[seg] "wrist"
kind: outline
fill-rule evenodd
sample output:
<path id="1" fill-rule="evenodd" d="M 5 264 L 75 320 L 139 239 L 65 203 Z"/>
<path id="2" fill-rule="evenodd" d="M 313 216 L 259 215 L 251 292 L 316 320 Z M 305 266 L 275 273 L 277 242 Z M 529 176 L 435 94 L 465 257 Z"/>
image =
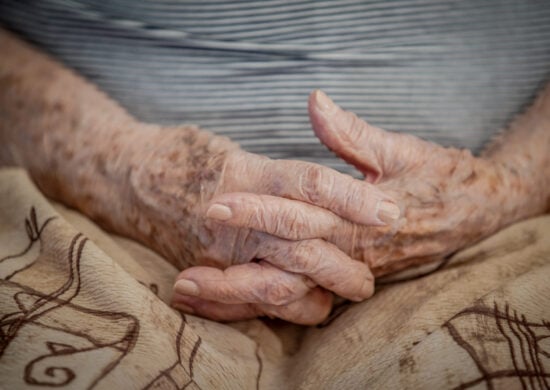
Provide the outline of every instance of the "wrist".
<path id="1" fill-rule="evenodd" d="M 105 227 L 120 233 L 121 217 L 127 206 L 128 182 L 133 145 L 141 143 L 141 138 L 137 137 L 144 125 L 130 117 L 120 121 L 115 118 L 101 122 L 96 121 L 85 129 L 79 129 L 64 146 L 62 150 L 52 150 L 48 154 L 52 160 L 46 166 L 54 168 L 38 182 L 44 183 L 44 191 L 50 196 L 81 211 Z M 64 163 L 67 154 L 71 155 L 71 159 Z"/>
<path id="2" fill-rule="evenodd" d="M 493 165 L 501 184 L 499 187 L 498 194 L 491 200 L 497 209 L 500 205 L 501 214 L 499 228 L 505 227 L 515 222 L 542 214 L 547 211 L 549 198 L 550 196 L 548 178 L 544 171 L 546 168 L 542 167 L 539 169 L 531 164 L 516 164 L 512 158 L 508 160 L 494 159 L 487 159 Z"/>
<path id="3" fill-rule="evenodd" d="M 166 208 L 159 210 L 158 206 L 159 202 L 179 208 L 190 214 L 199 205 L 202 198 L 212 196 L 219 184 L 228 153 L 239 149 L 237 145 L 226 138 L 216 136 L 195 126 L 169 127 L 160 127 L 146 124 L 141 126 L 129 135 L 124 143 L 126 146 L 123 158 L 124 174 L 120 184 L 130 192 L 125 200 L 131 199 L 142 209 L 152 209 L 156 213 L 166 212 Z"/>
<path id="4" fill-rule="evenodd" d="M 459 224 L 452 224 L 455 238 L 454 246 L 458 249 L 478 241 L 517 221 L 536 214 L 537 207 L 528 200 L 534 184 L 528 180 L 523 172 L 511 169 L 506 165 L 488 158 L 475 158 L 467 151 L 458 151 L 457 157 L 459 161 L 450 183 L 452 189 L 452 182 L 456 183 L 456 189 L 449 193 L 450 198 L 446 202 L 453 211 L 446 217 L 451 221 L 457 218 Z"/>
<path id="5" fill-rule="evenodd" d="M 511 124 L 508 130 L 495 139 L 483 153 L 488 160 L 503 167 L 509 178 L 509 190 L 516 203 L 522 206 L 518 208 L 515 218 L 521 219 L 530 217 L 550 211 L 550 155 L 548 151 L 550 144 L 550 85 L 543 89 L 531 107 L 523 114 L 517 117 Z"/>
<path id="6" fill-rule="evenodd" d="M 238 146 L 229 140 L 191 126 L 170 128 L 146 125 L 142 125 L 125 140 L 126 147 L 122 157 L 125 173 L 119 185 L 121 203 L 119 207 L 121 211 L 116 213 L 116 231 L 133 238 L 154 249 L 162 255 L 175 263 L 181 268 L 196 263 L 197 256 L 205 245 L 201 228 L 202 208 L 218 188 L 228 155 L 237 150 Z"/>

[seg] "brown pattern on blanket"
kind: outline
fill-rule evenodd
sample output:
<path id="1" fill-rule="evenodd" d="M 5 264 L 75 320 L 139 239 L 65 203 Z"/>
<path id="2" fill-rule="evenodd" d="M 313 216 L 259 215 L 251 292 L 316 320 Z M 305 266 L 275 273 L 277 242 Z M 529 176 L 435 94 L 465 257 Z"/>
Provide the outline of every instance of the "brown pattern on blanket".
<path id="1" fill-rule="evenodd" d="M 186 317 L 169 308 L 158 296 L 160 283 L 174 278 L 161 275 L 157 269 L 145 270 L 101 231 L 80 225 L 111 254 L 111 258 L 84 234 L 66 222 L 34 188 L 24 173 L 17 170 L 0 171 L 0 388 L 54 387 L 63 388 L 154 388 L 195 389 L 224 386 L 224 369 L 234 370 L 243 363 L 243 358 L 231 364 L 221 364 L 215 359 L 228 352 L 220 352 L 207 332 L 207 341 L 196 331 L 204 326 L 193 318 L 190 324 Z M 261 361 L 258 344 L 234 331 L 226 331 L 242 347 L 251 347 L 250 359 L 253 369 L 245 375 L 233 375 L 236 383 L 259 385 Z M 201 363 L 202 359 L 210 360 L 209 366 L 219 375 L 206 375 Z M 159 268 L 170 273 L 166 264 Z"/>
<path id="2" fill-rule="evenodd" d="M 306 329 L 288 325 L 279 327 L 256 320 L 229 326 L 177 313 L 162 302 L 177 271 L 164 264 L 158 256 L 130 246 L 122 248 L 123 241 L 112 239 L 80 216 L 76 219 L 54 209 L 36 190 L 21 170 L 0 170 L 0 388 L 99 388 L 188 389 L 233 388 L 243 389 L 294 388 L 489 388 L 550 389 L 550 239 L 550 218 L 535 220 L 507 230 L 479 245 L 425 269 L 394 276 L 379 284 L 377 294 L 369 301 L 358 304 L 341 303 L 323 325 Z"/>
<path id="3" fill-rule="evenodd" d="M 87 379 L 86 383 L 79 382 L 79 387 L 92 388 L 130 352 L 135 344 L 139 334 L 139 322 L 137 318 L 126 313 L 95 310 L 70 303 L 81 291 L 81 280 L 80 269 L 83 251 L 88 239 L 78 232 L 72 239 L 67 250 L 68 273 L 63 284 L 58 288 L 50 292 L 37 291 L 30 286 L 8 281 L 16 274 L 31 267 L 34 261 L 9 274 L 2 283 L 2 288 L 13 291 L 12 297 L 18 310 L 0 316 L 0 326 L 2 330 L 0 342 L 0 360 L 11 342 L 21 333 L 25 333 L 25 328 L 48 328 L 56 338 L 40 340 L 47 348 L 47 352 L 33 358 L 25 365 L 23 379 L 29 385 L 53 386 L 58 387 L 70 384 L 77 379 L 76 366 L 95 355 L 109 358 L 97 362 L 95 375 Z M 28 246 L 18 254 L 5 256 L 1 260 L 15 260 L 27 253 L 32 245 L 40 241 L 43 230 L 56 217 L 48 217 L 39 229 L 35 210 L 32 206 L 29 219 L 25 219 L 25 226 L 30 241 Z M 69 313 L 72 318 L 71 324 L 93 324 L 100 327 L 108 327 L 121 336 L 105 340 L 105 335 L 95 335 L 93 329 L 65 328 L 62 314 Z"/>
<path id="4" fill-rule="evenodd" d="M 18 264 L 18 259 L 27 254 L 34 244 L 40 240 L 42 232 L 49 222 L 50 222 L 56 218 L 55 216 L 50 217 L 45 220 L 39 228 L 35 208 L 31 206 L 29 217 L 25 219 L 25 228 L 29 241 L 27 246 L 21 251 L 15 254 L 7 255 L 1 258 L 0 259 L 0 264 L 4 262 L 11 261 Z M 3 277 L 3 279 L 8 280 L 21 271 L 31 266 L 33 262 L 32 261 L 22 267 L 20 263 L 17 268 L 10 273 Z"/>
<path id="5" fill-rule="evenodd" d="M 135 316 L 121 312 L 95 310 L 70 303 L 81 291 L 81 276 L 80 271 L 83 251 L 88 239 L 78 232 L 70 241 L 67 251 L 68 273 L 66 280 L 59 288 L 47 293 L 34 290 L 32 287 L 9 281 L 14 275 L 33 266 L 33 261 L 12 272 L 2 280 L 0 286 L 13 291 L 12 297 L 19 310 L 4 314 L 0 318 L 0 362 L 7 347 L 27 326 L 48 329 L 55 335 L 55 339 L 40 340 L 47 348 L 47 352 L 31 359 L 25 366 L 23 378 L 26 384 L 33 385 L 60 387 L 78 382 L 78 388 L 93 389 L 129 353 L 135 345 L 139 336 L 139 320 Z M 177 361 L 157 376 L 146 388 L 163 388 L 163 381 L 168 380 L 178 388 L 186 388 L 193 383 L 197 386 L 193 379 L 193 362 L 202 341 L 200 337 L 195 343 L 188 362 L 189 372 L 191 378 L 182 384 L 177 382 L 181 375 L 174 375 L 178 365 L 183 364 L 180 350 L 182 336 L 186 321 L 182 314 L 181 325 L 176 337 Z M 30 211 L 29 218 L 25 218 L 25 227 L 30 243 L 20 252 L 0 258 L 0 263 L 9 260 L 15 261 L 26 254 L 34 244 L 41 242 L 41 236 L 48 223 L 57 217 L 48 217 L 39 228 L 34 205 Z M 95 355 L 101 358 L 94 358 L 96 374 L 83 381 L 79 381 L 77 368 Z M 105 334 L 96 335 L 93 328 L 77 328 L 73 324 L 94 324 L 94 327 L 107 328 L 117 337 L 105 338 Z M 71 327 L 67 328 L 63 317 L 58 312 L 71 315 Z"/>
<path id="6" fill-rule="evenodd" d="M 550 372 L 546 372 L 545 367 L 549 365 L 550 352 L 544 349 L 540 342 L 550 338 L 550 322 L 543 319 L 539 322 L 527 321 L 526 316 L 513 309 L 513 316 L 510 307 L 506 302 L 504 310 L 500 309 L 495 301 L 492 309 L 484 306 L 473 306 L 462 311 L 445 324 L 456 343 L 466 350 L 480 371 L 480 376 L 460 385 L 456 389 L 466 389 L 474 387 L 483 382 L 490 389 L 495 389 L 494 380 L 507 378 L 507 386 L 516 387 L 520 386 L 524 389 L 550 389 Z"/>

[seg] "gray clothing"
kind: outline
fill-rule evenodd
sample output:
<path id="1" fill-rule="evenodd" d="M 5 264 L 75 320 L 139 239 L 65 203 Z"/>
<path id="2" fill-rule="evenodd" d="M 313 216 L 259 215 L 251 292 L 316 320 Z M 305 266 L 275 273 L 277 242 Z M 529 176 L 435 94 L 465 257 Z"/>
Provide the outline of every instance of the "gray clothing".
<path id="1" fill-rule="evenodd" d="M 313 135 L 307 117 L 307 96 L 312 89 L 322 88 L 338 103 L 374 124 L 390 130 L 408 132 L 442 144 L 478 150 L 529 102 L 548 77 L 550 68 L 550 2 L 515 0 L 393 0 L 262 1 L 90 0 L 0 0 L 0 22 L 30 40 L 91 80 L 140 119 L 163 124 L 196 123 L 217 133 L 229 136 L 248 150 L 278 158 L 296 158 L 319 162 L 343 171 L 351 170 L 325 149 Z"/>

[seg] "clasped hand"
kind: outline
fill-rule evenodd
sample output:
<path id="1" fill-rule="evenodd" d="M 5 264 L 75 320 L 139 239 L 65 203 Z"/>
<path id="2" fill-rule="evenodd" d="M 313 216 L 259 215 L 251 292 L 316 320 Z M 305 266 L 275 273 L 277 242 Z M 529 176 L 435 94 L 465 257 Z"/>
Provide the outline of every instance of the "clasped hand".
<path id="1" fill-rule="evenodd" d="M 318 138 L 336 154 L 359 169 L 366 178 L 360 181 L 313 164 L 291 161 L 270 160 L 239 151 L 225 156 L 221 178 L 202 204 L 200 212 L 202 218 L 197 235 L 203 237 L 203 246 L 196 265 L 186 269 L 177 277 L 172 305 L 180 310 L 219 320 L 238 320 L 265 315 L 303 324 L 315 324 L 327 317 L 332 305 L 332 293 L 354 301 L 364 300 L 374 293 L 374 277 L 415 265 L 439 259 L 497 229 L 499 225 L 498 213 L 491 213 L 491 207 L 498 203 L 498 186 L 508 175 L 505 168 L 488 160 L 474 157 L 467 151 L 441 147 L 409 135 L 388 132 L 369 125 L 352 113 L 341 110 L 320 90 L 310 96 L 309 111 L 312 127 Z"/>

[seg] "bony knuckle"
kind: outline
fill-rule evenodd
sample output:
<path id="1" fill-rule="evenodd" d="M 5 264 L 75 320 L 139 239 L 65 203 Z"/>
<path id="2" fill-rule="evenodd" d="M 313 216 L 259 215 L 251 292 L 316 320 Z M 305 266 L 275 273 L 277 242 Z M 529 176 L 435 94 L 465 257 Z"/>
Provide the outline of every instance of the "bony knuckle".
<path id="1" fill-rule="evenodd" d="M 276 283 L 278 284 L 273 284 L 265 290 L 265 300 L 270 304 L 278 306 L 285 305 L 293 301 L 295 293 L 293 288 L 285 283 Z"/>
<path id="2" fill-rule="evenodd" d="M 251 228 L 256 227 L 260 229 L 264 228 L 265 229 L 268 225 L 269 221 L 265 218 L 267 218 L 263 211 L 261 207 L 256 207 L 258 208 L 251 208 L 250 211 L 246 217 L 247 217 L 246 226 Z"/>
<path id="3" fill-rule="evenodd" d="M 344 200 L 342 203 L 343 210 L 338 210 L 338 212 L 342 212 L 345 210 L 351 212 L 355 210 L 360 211 L 366 199 L 368 199 L 369 195 L 365 190 L 355 183 L 349 182 L 347 186 Z"/>
<path id="4" fill-rule="evenodd" d="M 289 209 L 275 217 L 276 221 L 280 219 L 276 226 L 277 229 L 275 234 L 282 237 L 287 237 L 290 239 L 298 239 L 300 234 L 303 230 L 305 226 L 305 220 L 300 210 L 294 209 Z"/>
<path id="5" fill-rule="evenodd" d="M 249 217 L 248 226 L 256 226 L 260 228 L 268 229 L 271 222 L 270 215 L 265 203 L 261 198 L 257 197 L 256 202 L 254 206 L 249 208 Z"/>
<path id="6" fill-rule="evenodd" d="M 299 191 L 305 200 L 311 203 L 316 204 L 320 201 L 322 194 L 321 189 L 322 189 L 324 173 L 321 167 L 313 165 L 306 165 L 300 175 L 299 185 L 300 185 Z"/>
<path id="7" fill-rule="evenodd" d="M 294 246 L 294 250 L 292 254 L 292 267 L 294 272 L 305 273 L 307 272 L 309 274 L 312 269 L 316 264 L 315 247 L 311 245 L 310 241 L 300 241 Z"/>

